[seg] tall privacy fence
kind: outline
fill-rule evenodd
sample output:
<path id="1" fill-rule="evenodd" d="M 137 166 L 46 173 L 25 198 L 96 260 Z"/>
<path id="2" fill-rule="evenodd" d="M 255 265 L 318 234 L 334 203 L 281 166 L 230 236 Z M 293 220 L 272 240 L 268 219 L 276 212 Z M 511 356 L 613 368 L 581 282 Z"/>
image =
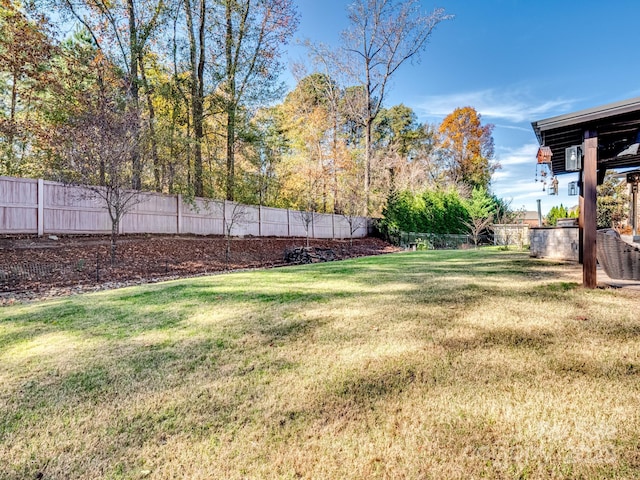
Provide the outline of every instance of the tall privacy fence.
<path id="1" fill-rule="evenodd" d="M 140 192 L 138 201 L 122 219 L 119 233 L 134 234 L 147 233 L 172 234 L 223 235 L 227 233 L 237 236 L 311 237 L 321 239 L 361 238 L 367 236 L 368 224 L 365 217 L 350 218 L 340 215 L 311 213 L 260 206 L 249 206 L 227 201 L 215 201 L 197 197 L 187 201 L 181 194 L 174 195 Z M 104 201 L 88 194 L 85 188 L 39 179 L 28 179 L 0 176 L 0 234 L 36 234 L 40 236 L 54 234 L 105 234 L 111 232 L 111 223 Z"/>

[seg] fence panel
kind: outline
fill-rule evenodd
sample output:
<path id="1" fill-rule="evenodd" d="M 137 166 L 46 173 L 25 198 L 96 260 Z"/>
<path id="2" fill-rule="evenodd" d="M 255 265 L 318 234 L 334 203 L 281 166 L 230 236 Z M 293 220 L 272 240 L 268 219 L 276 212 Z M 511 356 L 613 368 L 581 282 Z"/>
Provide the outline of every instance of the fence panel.
<path id="1" fill-rule="evenodd" d="M 131 210 L 121 218 L 120 233 L 137 233 L 219 235 L 225 234 L 225 221 L 232 226 L 231 235 L 246 236 L 308 237 L 323 238 L 349 238 L 351 228 L 345 218 L 339 215 L 313 213 L 267 207 L 249 206 L 200 198 L 186 200 L 179 195 L 167 195 L 149 192 L 140 192 Z M 0 234 L 103 234 L 111 232 L 111 221 L 103 199 L 93 191 L 86 188 L 49 181 L 8 177 L 0 177 Z M 363 226 L 354 231 L 353 238 L 367 236 L 366 219 L 362 218 L 356 221 Z"/>
<path id="2" fill-rule="evenodd" d="M 329 238 L 334 238 L 333 216 L 328 214 L 315 214 L 313 220 L 313 227 L 312 231 L 314 238 L 320 238 L 324 239 Z"/>
<path id="3" fill-rule="evenodd" d="M 260 232 L 260 224 L 259 226 L 260 213 L 258 207 L 244 205 L 234 202 L 224 202 L 225 212 L 224 223 L 225 235 L 229 229 L 232 236 L 249 236 L 247 235 L 259 236 Z"/>
<path id="4" fill-rule="evenodd" d="M 286 237 L 290 235 L 289 230 L 289 222 L 290 212 L 285 209 L 280 209 L 269 207 L 262 207 L 261 220 L 261 235 L 263 236 Z"/>
<path id="5" fill-rule="evenodd" d="M 346 218 L 341 215 L 336 215 L 334 221 L 335 234 L 336 238 L 347 239 L 352 237 L 355 238 L 361 238 L 367 236 L 367 221 L 365 217 L 350 217 Z"/>
<path id="6" fill-rule="evenodd" d="M 143 193 L 136 199 L 136 203 L 130 212 L 123 217 L 121 229 L 121 233 L 147 233 L 170 234 L 178 233 L 177 218 L 177 201 L 175 196 L 169 196 L 156 193 Z"/>
<path id="7" fill-rule="evenodd" d="M 102 234 L 111 232 L 111 223 L 110 218 L 101 201 L 94 193 L 80 187 L 70 186 L 55 182 L 44 181 L 43 230 L 48 233 L 67 234 Z"/>
<path id="8" fill-rule="evenodd" d="M 37 180 L 22 181 L 21 179 L 16 179 L 9 177 L 0 177 L 0 225 L 4 233 L 32 233 L 37 232 L 38 196 L 38 184 Z"/>
<path id="9" fill-rule="evenodd" d="M 205 199 L 197 198 L 191 203 L 183 201 L 182 220 L 182 233 L 202 235 L 221 235 L 224 233 L 223 222 L 223 212 L 222 214 L 223 203 L 218 201 L 210 201 Z"/>
<path id="10" fill-rule="evenodd" d="M 289 236 L 294 237 L 305 237 L 308 235 L 311 239 L 312 235 L 311 213 L 297 210 L 289 210 Z"/>

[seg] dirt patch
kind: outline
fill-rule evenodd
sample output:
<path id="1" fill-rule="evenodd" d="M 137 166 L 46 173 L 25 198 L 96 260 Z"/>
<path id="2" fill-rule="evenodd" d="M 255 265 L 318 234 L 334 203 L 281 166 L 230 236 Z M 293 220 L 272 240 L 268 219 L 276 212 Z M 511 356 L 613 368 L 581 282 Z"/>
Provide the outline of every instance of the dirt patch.
<path id="1" fill-rule="evenodd" d="M 285 265 L 285 251 L 305 245 L 306 240 L 301 238 L 253 238 L 233 239 L 230 244 L 230 252 L 228 260 L 226 254 L 226 239 L 222 237 L 182 236 L 173 235 L 159 236 L 120 236 L 117 247 L 117 262 L 113 266 L 110 261 L 110 242 L 108 236 L 30 237 L 12 237 L 0 238 L 0 304 L 5 305 L 21 301 L 111 288 L 170 279 L 246 269 L 275 267 Z M 396 248 L 376 238 L 355 239 L 352 246 L 348 240 L 310 240 L 310 246 L 325 249 L 331 249 L 336 260 L 348 258 L 394 252 Z"/>

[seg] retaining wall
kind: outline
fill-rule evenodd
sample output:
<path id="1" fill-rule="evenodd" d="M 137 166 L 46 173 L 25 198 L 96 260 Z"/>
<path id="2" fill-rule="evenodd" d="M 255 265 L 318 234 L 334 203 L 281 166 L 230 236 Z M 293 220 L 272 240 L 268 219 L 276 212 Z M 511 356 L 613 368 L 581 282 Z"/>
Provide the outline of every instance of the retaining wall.
<path id="1" fill-rule="evenodd" d="M 569 227 L 534 227 L 530 229 L 530 256 L 540 258 L 548 258 L 575 261 L 579 261 L 579 228 L 575 226 Z"/>

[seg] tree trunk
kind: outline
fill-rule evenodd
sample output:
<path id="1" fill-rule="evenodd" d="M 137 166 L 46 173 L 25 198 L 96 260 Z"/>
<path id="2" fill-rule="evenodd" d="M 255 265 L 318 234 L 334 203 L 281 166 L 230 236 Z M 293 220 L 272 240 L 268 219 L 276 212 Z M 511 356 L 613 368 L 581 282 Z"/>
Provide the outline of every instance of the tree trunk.
<path id="1" fill-rule="evenodd" d="M 200 20 L 198 26 L 198 39 L 196 40 L 194 29 L 192 6 L 190 0 L 184 0 L 189 41 L 191 76 L 191 109 L 194 138 L 194 171 L 193 180 L 194 192 L 196 196 L 203 196 L 204 192 L 203 185 L 203 174 L 202 149 L 204 114 L 203 108 L 204 104 L 204 77 L 205 23 L 206 4 L 204 0 L 200 0 L 199 7 L 199 12 Z"/>
<path id="2" fill-rule="evenodd" d="M 127 0 L 127 5 L 129 21 L 129 52 L 130 56 L 129 60 L 130 66 L 129 93 L 134 113 L 134 119 L 133 123 L 134 133 L 134 140 L 136 144 L 133 149 L 131 161 L 133 174 L 132 177 L 132 188 L 135 190 L 141 190 L 142 165 L 138 143 L 140 135 L 139 116 L 139 92 L 138 63 L 139 47 L 137 37 L 137 33 L 135 9 L 133 0 Z"/>
<path id="3" fill-rule="evenodd" d="M 366 121 L 365 130 L 365 149 L 364 182 L 364 188 L 365 200 L 364 204 L 365 208 L 365 216 L 369 216 L 370 204 L 370 179 L 371 157 L 371 142 L 372 120 L 369 116 Z"/>
<path id="4" fill-rule="evenodd" d="M 236 89 L 235 78 L 235 64 L 233 56 L 233 33 L 232 10 L 232 2 L 227 0 L 225 5 L 226 23 L 225 53 L 226 65 L 227 88 L 226 109 L 227 124 L 226 137 L 226 199 L 230 201 L 234 201 L 235 165 L 234 151 L 235 135 L 236 107 L 235 100 Z"/>
<path id="5" fill-rule="evenodd" d="M 15 140 L 15 129 L 16 125 L 15 122 L 17 98 L 17 80 L 18 76 L 17 72 L 13 72 L 11 94 L 10 117 L 10 127 L 9 133 L 7 136 L 7 154 L 5 162 L 5 175 L 13 175 L 15 166 L 14 144 Z"/>
<path id="6" fill-rule="evenodd" d="M 116 262 L 117 240 L 119 225 L 119 220 L 115 219 L 116 220 L 112 220 L 111 239 L 110 251 L 110 255 L 111 265 L 115 266 Z"/>
<path id="7" fill-rule="evenodd" d="M 144 87 L 149 118 L 148 123 L 151 146 L 151 154 L 154 171 L 154 187 L 156 192 L 161 192 L 162 190 L 161 166 L 158 154 L 157 142 L 155 130 L 155 110 L 153 104 L 151 93 L 151 89 L 147 80 L 142 55 L 139 51 L 138 60 L 142 82 Z"/>

